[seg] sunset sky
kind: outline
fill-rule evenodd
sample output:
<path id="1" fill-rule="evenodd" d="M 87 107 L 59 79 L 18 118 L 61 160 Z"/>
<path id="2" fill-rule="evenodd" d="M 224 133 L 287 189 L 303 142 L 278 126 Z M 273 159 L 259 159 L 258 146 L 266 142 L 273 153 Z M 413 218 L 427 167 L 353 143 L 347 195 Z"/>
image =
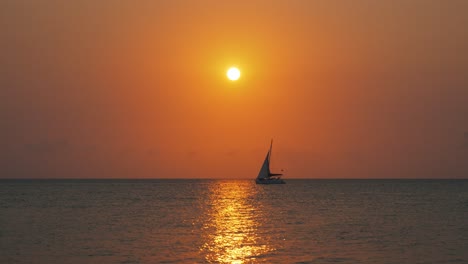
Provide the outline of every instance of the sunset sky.
<path id="1" fill-rule="evenodd" d="M 468 178 L 468 0 L 427 0 L 281 1 L 277 0 L 253 1 L 186 1 L 4 0 L 0 5 L 0 178 L 255 178 L 273 137 L 272 170 L 284 169 L 286 178 Z M 233 65 L 242 72 L 239 80 L 230 82 L 225 73 Z"/>

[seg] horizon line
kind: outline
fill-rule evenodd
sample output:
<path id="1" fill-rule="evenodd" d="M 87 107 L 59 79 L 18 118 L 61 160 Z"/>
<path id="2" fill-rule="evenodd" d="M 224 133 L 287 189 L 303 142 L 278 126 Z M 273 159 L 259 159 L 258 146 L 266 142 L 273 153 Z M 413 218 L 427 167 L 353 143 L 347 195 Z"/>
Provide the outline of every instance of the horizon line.
<path id="1" fill-rule="evenodd" d="M 256 180 L 253 178 L 193 178 L 0 178 L 0 181 L 7 180 L 68 180 L 247 180 Z M 287 180 L 468 180 L 468 178 L 288 178 Z"/>

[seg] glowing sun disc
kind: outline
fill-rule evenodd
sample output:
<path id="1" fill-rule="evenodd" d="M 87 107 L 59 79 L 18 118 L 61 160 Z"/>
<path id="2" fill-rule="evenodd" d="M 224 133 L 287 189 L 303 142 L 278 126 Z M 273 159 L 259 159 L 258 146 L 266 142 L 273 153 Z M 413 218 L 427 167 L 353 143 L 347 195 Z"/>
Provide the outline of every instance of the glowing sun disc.
<path id="1" fill-rule="evenodd" d="M 234 67 L 232 67 L 228 69 L 227 74 L 228 79 L 233 81 L 238 80 L 241 74 L 238 68 Z"/>

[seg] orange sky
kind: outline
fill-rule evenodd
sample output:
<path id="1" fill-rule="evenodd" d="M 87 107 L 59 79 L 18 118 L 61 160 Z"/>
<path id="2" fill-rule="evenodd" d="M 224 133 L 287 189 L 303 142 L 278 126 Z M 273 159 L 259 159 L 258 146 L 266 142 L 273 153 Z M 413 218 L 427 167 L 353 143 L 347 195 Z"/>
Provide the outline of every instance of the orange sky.
<path id="1" fill-rule="evenodd" d="M 78 1 L 3 1 L 0 5 L 0 136 L 0 178 L 123 178 L 256 178 L 272 137 L 275 141 L 272 162 L 273 169 L 285 168 L 287 178 L 468 178 L 468 2 L 463 0 L 376 1 Z M 237 65 L 243 73 L 241 79 L 235 83 L 226 79 L 225 72 L 232 65 Z"/>

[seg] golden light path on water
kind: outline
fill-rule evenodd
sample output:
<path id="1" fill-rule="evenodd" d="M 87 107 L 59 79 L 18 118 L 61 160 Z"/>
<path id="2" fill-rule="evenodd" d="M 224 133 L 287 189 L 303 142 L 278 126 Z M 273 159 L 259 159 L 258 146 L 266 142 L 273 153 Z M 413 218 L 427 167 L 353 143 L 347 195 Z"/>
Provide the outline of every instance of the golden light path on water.
<path id="1" fill-rule="evenodd" d="M 276 250 L 267 244 L 268 238 L 259 234 L 260 222 L 264 217 L 255 202 L 256 194 L 256 190 L 252 188 L 252 185 L 243 183 L 236 184 L 224 182 L 215 182 L 211 188 L 210 203 L 211 201 L 211 210 L 208 220 L 204 226 L 206 233 L 206 242 L 200 250 L 204 252 L 206 261 L 218 263 L 252 263 L 259 262 L 258 257 L 274 250 Z"/>

